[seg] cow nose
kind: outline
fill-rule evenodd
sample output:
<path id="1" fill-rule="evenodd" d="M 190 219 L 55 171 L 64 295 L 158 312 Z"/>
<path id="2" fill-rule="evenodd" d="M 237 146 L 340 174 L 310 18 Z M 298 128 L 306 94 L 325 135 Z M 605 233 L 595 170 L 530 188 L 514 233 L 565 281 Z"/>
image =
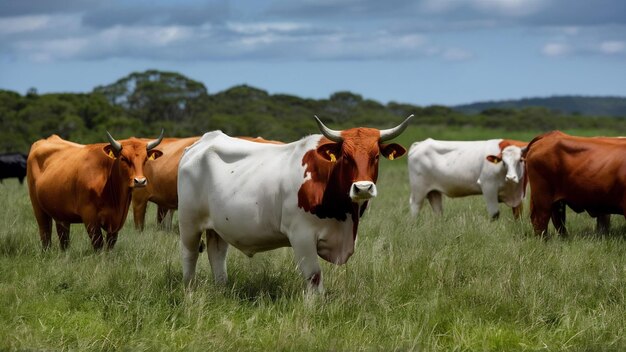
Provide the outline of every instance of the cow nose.
<path id="1" fill-rule="evenodd" d="M 147 184 L 147 179 L 144 177 L 138 178 L 140 177 L 135 177 L 134 180 L 134 186 L 137 187 L 145 187 Z"/>
<path id="2" fill-rule="evenodd" d="M 350 190 L 350 198 L 354 201 L 366 200 L 371 198 L 376 197 L 377 193 L 376 185 L 370 181 L 359 181 L 353 183 Z"/>
<path id="3" fill-rule="evenodd" d="M 518 177 L 515 175 L 506 175 L 506 181 L 511 181 L 515 183 L 518 183 Z"/>

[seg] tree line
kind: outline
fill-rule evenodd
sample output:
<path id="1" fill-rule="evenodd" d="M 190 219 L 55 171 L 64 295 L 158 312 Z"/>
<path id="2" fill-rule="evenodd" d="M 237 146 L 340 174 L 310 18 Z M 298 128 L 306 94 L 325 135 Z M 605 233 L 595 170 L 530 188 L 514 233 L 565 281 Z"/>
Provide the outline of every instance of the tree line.
<path id="1" fill-rule="evenodd" d="M 211 95 L 203 84 L 174 72 L 150 70 L 131 74 L 109 85 L 96 87 L 91 93 L 66 93 L 38 94 L 34 88 L 24 95 L 9 90 L 0 90 L 0 152 L 13 151 L 27 152 L 34 141 L 56 134 L 66 139 L 80 143 L 103 142 L 106 129 L 117 139 L 133 136 L 154 137 L 164 128 L 168 137 L 182 137 L 202 134 L 211 130 L 219 129 L 232 136 L 261 136 L 268 139 L 292 141 L 317 131 L 312 115 L 317 115 L 323 122 L 336 129 L 358 126 L 385 128 L 393 126 L 410 114 L 416 115 L 411 123 L 417 125 L 468 126 L 509 130 L 523 130 L 544 131 L 569 128 L 594 129 L 610 129 L 617 133 L 626 134 L 626 119 L 615 117 L 585 116 L 577 114 L 566 114 L 540 107 L 529 107 L 521 109 L 503 108 L 492 108 L 471 114 L 462 113 L 449 107 L 436 105 L 424 107 L 394 102 L 383 104 L 351 92 L 336 92 L 327 99 L 307 99 L 285 94 L 270 94 L 263 90 L 245 85 L 240 85 Z"/>

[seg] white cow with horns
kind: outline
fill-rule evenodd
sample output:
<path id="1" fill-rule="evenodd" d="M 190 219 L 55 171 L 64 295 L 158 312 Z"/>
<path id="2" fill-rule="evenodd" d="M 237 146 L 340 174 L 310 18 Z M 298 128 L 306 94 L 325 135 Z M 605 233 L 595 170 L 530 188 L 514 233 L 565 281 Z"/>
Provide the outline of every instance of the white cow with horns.
<path id="1" fill-rule="evenodd" d="M 495 220 L 499 215 L 499 202 L 503 202 L 513 208 L 514 218 L 520 218 L 526 183 L 524 165 L 522 154 L 527 143 L 508 139 L 495 139 L 483 141 L 442 141 L 430 139 L 415 143 L 409 148 L 408 159 L 409 178 L 411 191 L 410 205 L 413 216 L 417 216 L 426 197 L 436 214 L 441 215 L 443 211 L 442 194 L 452 198 L 483 194 L 490 217 Z"/>
<path id="2" fill-rule="evenodd" d="M 405 154 L 406 150 L 396 143 L 383 143 L 400 135 L 407 126 L 412 115 L 397 127 L 386 130 L 367 128 L 356 128 L 340 131 L 329 130 L 316 116 L 316 121 L 323 135 L 312 135 L 290 144 L 274 144 L 258 143 L 230 137 L 219 131 L 209 132 L 186 150 L 180 160 L 178 177 L 179 219 L 184 282 L 187 286 L 194 278 L 202 233 L 206 231 L 207 253 L 215 281 L 221 284 L 227 282 L 226 257 L 228 246 L 232 245 L 248 255 L 281 247 L 291 246 L 299 269 L 308 283 L 308 290 L 323 291 L 321 272 L 317 257 L 338 265 L 344 264 L 353 253 L 357 236 L 358 224 L 369 200 L 377 195 L 378 162 L 380 154 L 392 160 Z"/>

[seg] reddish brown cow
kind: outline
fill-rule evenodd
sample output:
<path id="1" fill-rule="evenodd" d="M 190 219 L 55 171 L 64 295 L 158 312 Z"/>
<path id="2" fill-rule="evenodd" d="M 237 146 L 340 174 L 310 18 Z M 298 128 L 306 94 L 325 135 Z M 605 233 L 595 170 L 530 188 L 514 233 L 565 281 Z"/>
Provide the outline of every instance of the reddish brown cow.
<path id="1" fill-rule="evenodd" d="M 84 223 L 93 246 L 97 251 L 103 247 L 102 228 L 107 232 L 107 248 L 112 249 L 116 242 L 118 233 L 125 221 L 131 199 L 132 188 L 147 186 L 148 181 L 142 172 L 147 159 L 156 159 L 162 155 L 162 151 L 154 149 L 162 140 L 163 134 L 156 140 L 150 142 L 134 138 L 117 141 L 107 132 L 109 143 L 83 145 L 66 141 L 55 135 L 38 141 L 33 144 L 27 161 L 27 177 L 31 202 L 38 225 L 43 248 L 48 249 L 51 244 L 51 225 L 54 218 L 61 249 L 65 250 L 69 245 L 69 231 L 71 223 Z"/>
<path id="2" fill-rule="evenodd" d="M 531 219 L 536 235 L 545 234 L 551 217 L 554 226 L 561 235 L 567 235 L 565 224 L 565 205 L 579 213 L 586 211 L 593 217 L 597 217 L 597 228 L 601 233 L 608 230 L 609 214 L 625 214 L 626 206 L 626 161 L 623 157 L 626 153 L 626 139 L 598 137 L 592 138 L 571 136 L 559 131 L 553 131 L 537 137 L 529 144 L 526 160 L 527 173 L 531 190 Z"/>

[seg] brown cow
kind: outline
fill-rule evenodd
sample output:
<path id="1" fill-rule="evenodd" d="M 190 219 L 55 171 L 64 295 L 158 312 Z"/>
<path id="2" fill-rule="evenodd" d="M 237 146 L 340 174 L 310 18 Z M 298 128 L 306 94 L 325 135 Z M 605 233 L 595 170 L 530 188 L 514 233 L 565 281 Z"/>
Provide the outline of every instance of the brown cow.
<path id="1" fill-rule="evenodd" d="M 103 247 L 102 228 L 107 232 L 107 248 L 112 249 L 116 242 L 118 233 L 125 221 L 127 215 L 133 188 L 146 186 L 148 182 L 142 171 L 147 159 L 156 159 L 162 155 L 162 151 L 154 149 L 162 140 L 163 134 L 156 140 L 149 142 L 134 138 L 117 141 L 107 132 L 109 143 L 83 145 L 66 141 L 55 135 L 38 141 L 33 144 L 27 161 L 27 177 L 31 202 L 38 225 L 43 248 L 48 249 L 51 244 L 51 225 L 54 218 L 61 249 L 65 250 L 69 245 L 69 231 L 71 223 L 84 223 L 94 248 L 99 251 Z"/>
<path id="2" fill-rule="evenodd" d="M 157 216 L 157 223 L 161 224 L 167 212 L 178 208 L 177 186 L 178 166 L 183 151 L 189 146 L 196 142 L 201 137 L 190 137 L 188 138 L 166 138 L 161 143 L 160 148 L 164 154 L 163 157 L 145 165 L 144 170 L 145 176 L 152 181 L 146 187 L 133 189 L 132 202 L 135 228 L 143 231 L 145 222 L 145 216 L 148 200 L 158 205 Z"/>
<path id="3" fill-rule="evenodd" d="M 602 232 L 608 231 L 609 223 L 609 214 L 625 214 L 626 206 L 626 175 L 623 171 L 626 167 L 626 140 L 619 138 L 596 137 L 592 138 L 571 136 L 559 131 L 554 131 L 536 137 L 529 145 L 526 160 L 526 165 L 531 191 L 531 220 L 536 234 L 540 235 L 546 232 L 550 217 L 558 232 L 564 236 L 568 235 L 565 225 L 565 209 L 566 205 L 578 213 L 586 211 L 593 217 L 597 217 L 597 231 Z"/>

